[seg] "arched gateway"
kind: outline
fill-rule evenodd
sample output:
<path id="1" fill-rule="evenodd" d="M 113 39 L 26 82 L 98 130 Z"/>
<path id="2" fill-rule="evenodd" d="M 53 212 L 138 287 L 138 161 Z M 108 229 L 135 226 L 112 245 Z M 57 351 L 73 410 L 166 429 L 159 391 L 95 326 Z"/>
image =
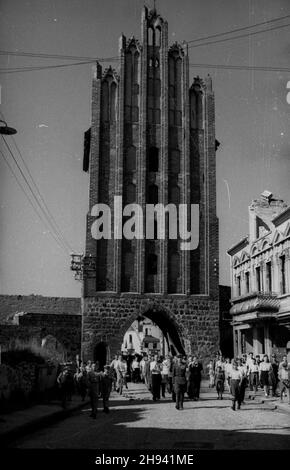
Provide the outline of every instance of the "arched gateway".
<path id="1" fill-rule="evenodd" d="M 101 342 L 106 344 L 106 355 L 111 356 L 119 350 L 123 335 L 131 323 L 141 315 L 149 316 L 171 340 L 176 351 L 199 354 L 201 358 L 208 357 L 219 349 L 218 274 L 218 221 L 216 215 L 216 186 L 214 96 L 210 76 L 204 81 L 196 76 L 190 86 L 187 48 L 177 43 L 168 48 L 168 25 L 155 9 L 149 10 L 144 6 L 141 22 L 141 42 L 132 37 L 128 40 L 122 35 L 119 42 L 120 68 L 117 72 L 110 67 L 103 72 L 100 63 L 95 67 L 92 90 L 92 118 L 90 131 L 87 135 L 84 169 L 89 171 L 89 206 L 84 264 L 82 351 L 84 359 L 93 359 L 96 346 Z M 168 214 L 162 219 L 157 213 L 148 235 L 143 229 L 148 221 L 146 207 L 158 204 L 164 208 L 169 204 L 176 209 L 177 225 L 173 226 Z M 181 230 L 186 228 L 193 243 L 185 243 Z M 181 220 L 181 206 L 187 208 L 188 224 Z M 141 213 L 135 214 L 127 210 L 137 203 Z M 130 237 L 125 230 L 126 222 L 130 227 Z M 161 237 L 159 229 L 162 224 L 165 229 Z M 136 230 L 142 226 L 138 237 Z"/>

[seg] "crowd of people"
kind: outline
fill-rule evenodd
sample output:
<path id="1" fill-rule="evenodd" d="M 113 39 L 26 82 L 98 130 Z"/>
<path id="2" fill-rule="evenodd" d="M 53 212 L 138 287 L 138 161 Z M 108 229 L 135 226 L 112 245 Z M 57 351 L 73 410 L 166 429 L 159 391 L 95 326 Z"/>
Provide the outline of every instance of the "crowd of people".
<path id="1" fill-rule="evenodd" d="M 225 358 L 219 352 L 204 368 L 197 356 L 185 356 L 180 354 L 176 356 L 167 355 L 164 357 L 158 354 L 146 355 L 142 357 L 136 355 L 129 363 L 122 354 L 116 355 L 110 364 L 105 365 L 102 371 L 98 362 L 88 361 L 85 365 L 80 361 L 77 365 L 76 371 L 73 376 L 68 368 L 64 368 L 57 380 L 62 390 L 64 408 L 71 395 L 73 386 L 75 386 L 83 401 L 88 393 L 90 398 L 92 411 L 91 416 L 95 419 L 98 406 L 98 399 L 103 398 L 103 412 L 109 413 L 109 399 L 112 389 L 122 396 L 124 388 L 128 389 L 127 381 L 128 377 L 133 383 L 143 382 L 151 393 L 153 401 L 157 401 L 168 396 L 174 401 L 177 410 L 182 410 L 185 394 L 191 400 L 197 401 L 200 397 L 200 387 L 203 374 L 208 378 L 208 388 L 216 388 L 217 398 L 222 400 L 225 390 L 230 394 L 232 401 L 232 410 L 239 409 L 244 402 L 247 386 L 254 395 L 259 388 L 263 390 L 266 397 L 278 396 L 282 401 L 286 395 L 290 405 L 290 366 L 285 355 L 279 363 L 274 353 L 270 359 L 267 354 L 254 357 L 253 352 L 235 359 Z"/>
<path id="2" fill-rule="evenodd" d="M 72 393 L 76 390 L 81 397 L 83 402 L 88 394 L 91 404 L 91 417 L 96 419 L 99 399 L 102 399 L 103 405 L 103 411 L 108 414 L 109 410 L 109 399 L 112 388 L 113 378 L 113 371 L 109 365 L 104 365 L 104 371 L 100 370 L 100 365 L 98 361 L 95 362 L 89 361 L 85 364 L 80 361 L 80 362 L 76 364 L 76 370 L 74 374 L 71 366 L 65 366 L 58 376 L 57 381 L 60 390 L 62 406 L 66 409 L 68 401 L 71 401 Z"/>

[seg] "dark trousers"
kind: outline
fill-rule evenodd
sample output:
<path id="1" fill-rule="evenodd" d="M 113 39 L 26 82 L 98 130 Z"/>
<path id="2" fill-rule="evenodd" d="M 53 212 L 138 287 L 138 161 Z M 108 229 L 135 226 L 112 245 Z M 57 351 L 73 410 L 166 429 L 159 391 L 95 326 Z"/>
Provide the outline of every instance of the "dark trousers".
<path id="1" fill-rule="evenodd" d="M 161 378 L 161 374 L 155 373 L 153 373 L 151 377 L 152 377 L 152 390 L 153 400 L 160 399 Z"/>
<path id="2" fill-rule="evenodd" d="M 62 407 L 65 409 L 67 408 L 67 403 L 69 400 L 69 395 L 68 390 L 64 387 L 62 387 L 60 392 L 61 398 Z"/>
<path id="3" fill-rule="evenodd" d="M 171 376 L 168 376 L 167 386 L 167 390 L 170 395 L 172 392 L 173 387 L 172 378 Z"/>
<path id="4" fill-rule="evenodd" d="M 109 392 L 105 392 L 104 394 L 103 392 L 103 409 L 106 410 L 109 408 L 109 398 L 110 394 Z"/>
<path id="5" fill-rule="evenodd" d="M 168 375 L 164 375 L 162 376 L 161 387 L 162 397 L 165 397 L 165 391 L 168 390 Z"/>
<path id="6" fill-rule="evenodd" d="M 249 380 L 250 390 L 253 391 L 253 389 L 256 393 L 258 387 L 259 381 L 259 376 L 258 372 L 251 372 L 249 375 Z"/>
<path id="7" fill-rule="evenodd" d="M 179 409 L 183 409 L 184 393 L 185 395 L 186 388 L 186 384 L 175 384 L 175 388 L 176 400 L 176 407 Z"/>
<path id="8" fill-rule="evenodd" d="M 243 377 L 242 382 L 240 386 L 240 398 L 241 404 L 244 400 L 245 396 L 245 392 L 247 385 L 247 380 L 248 379 L 244 378 Z"/>
<path id="9" fill-rule="evenodd" d="M 133 368 L 132 375 L 132 379 L 133 383 L 138 383 L 140 380 L 140 369 L 138 368 L 134 369 Z"/>
<path id="10" fill-rule="evenodd" d="M 99 392 L 97 391 L 98 392 L 93 391 L 95 392 L 90 392 L 90 399 L 91 405 L 92 415 L 95 416 L 97 412 L 98 404 Z"/>
<path id="11" fill-rule="evenodd" d="M 241 403 L 240 386 L 240 380 L 238 379 L 232 379 L 231 382 L 231 387 L 232 401 L 232 405 L 233 409 L 235 409 L 235 405 L 237 401 L 238 407 L 240 407 Z"/>

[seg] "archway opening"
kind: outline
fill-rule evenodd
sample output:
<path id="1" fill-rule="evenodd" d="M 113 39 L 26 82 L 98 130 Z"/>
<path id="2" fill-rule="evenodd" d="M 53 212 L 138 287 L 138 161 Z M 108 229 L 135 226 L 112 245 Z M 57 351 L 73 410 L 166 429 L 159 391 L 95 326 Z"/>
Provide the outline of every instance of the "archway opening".
<path id="1" fill-rule="evenodd" d="M 122 343 L 119 351 L 126 357 L 129 367 L 135 356 L 140 358 L 146 355 L 148 356 L 157 354 L 164 357 L 168 354 L 174 356 L 180 353 L 185 354 L 184 349 L 178 328 L 174 321 L 169 316 L 165 311 L 159 310 L 153 308 L 140 315 L 134 320 L 126 331 L 122 339 Z"/>
<path id="2" fill-rule="evenodd" d="M 97 343 L 94 349 L 94 362 L 99 362 L 100 370 L 103 370 L 105 365 L 106 365 L 107 359 L 107 345 L 106 343 L 101 341 L 102 342 Z"/>

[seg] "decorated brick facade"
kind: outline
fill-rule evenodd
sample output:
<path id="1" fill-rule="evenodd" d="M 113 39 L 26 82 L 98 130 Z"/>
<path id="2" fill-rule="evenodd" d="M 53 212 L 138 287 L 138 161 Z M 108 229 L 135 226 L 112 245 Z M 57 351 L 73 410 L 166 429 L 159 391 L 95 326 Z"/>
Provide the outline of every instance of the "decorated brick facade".
<path id="1" fill-rule="evenodd" d="M 218 349 L 219 341 L 218 318 L 218 221 L 216 215 L 215 109 L 211 78 L 194 77 L 190 83 L 188 50 L 178 43 L 168 46 L 168 23 L 154 10 L 144 7 L 141 20 L 141 41 L 122 35 L 119 42 L 119 71 L 109 68 L 103 71 L 100 63 L 95 66 L 92 88 L 92 117 L 90 134 L 89 177 L 89 206 L 87 222 L 85 262 L 90 259 L 95 268 L 86 273 L 83 289 L 83 358 L 92 358 L 98 342 L 104 344 L 108 357 L 120 350 L 123 335 L 132 322 L 140 315 L 148 316 L 168 334 L 168 340 L 176 351 L 197 352 L 203 357 L 208 356 Z M 122 196 L 123 206 L 136 202 L 145 213 L 145 204 L 199 205 L 198 247 L 191 250 L 181 250 L 180 240 L 169 239 L 167 228 L 165 239 L 116 239 L 112 225 L 111 238 L 96 240 L 92 237 L 92 225 L 95 219 L 93 208 L 99 203 L 108 204 L 114 219 L 114 196 Z M 143 226 L 147 222 L 143 215 Z"/>

